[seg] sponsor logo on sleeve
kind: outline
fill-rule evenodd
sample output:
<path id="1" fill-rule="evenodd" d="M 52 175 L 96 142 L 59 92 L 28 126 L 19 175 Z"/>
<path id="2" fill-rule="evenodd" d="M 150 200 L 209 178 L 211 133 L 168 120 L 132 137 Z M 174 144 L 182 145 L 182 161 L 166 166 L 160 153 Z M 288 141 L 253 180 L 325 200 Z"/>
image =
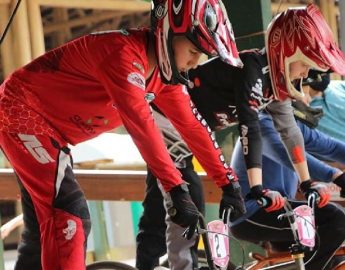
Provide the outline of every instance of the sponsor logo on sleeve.
<path id="1" fill-rule="evenodd" d="M 250 107 L 251 109 L 258 113 L 259 111 L 263 109 L 271 102 L 272 102 L 272 98 L 271 96 L 267 97 L 264 97 L 263 92 L 263 84 L 261 79 L 258 79 L 254 86 L 253 85 L 251 89 L 252 91 L 250 95 L 250 99 L 249 101 Z"/>
<path id="2" fill-rule="evenodd" d="M 201 124 L 204 128 L 205 127 L 211 140 L 212 140 L 213 146 L 215 149 L 219 149 L 220 147 L 216 140 L 215 135 L 212 131 L 211 129 L 198 111 L 192 101 L 190 101 L 191 108 L 193 113 L 196 118 Z M 222 152 L 220 152 L 218 158 L 219 156 L 219 159 L 222 163 L 224 168 L 228 170 L 228 166 L 225 161 L 225 157 L 223 156 Z"/>
<path id="3" fill-rule="evenodd" d="M 145 72 L 145 71 L 142 65 L 139 63 L 135 61 L 133 61 L 133 66 L 139 70 L 140 72 L 144 74 Z"/>
<path id="4" fill-rule="evenodd" d="M 145 90 L 145 79 L 142 74 L 135 72 L 133 72 L 129 74 L 127 78 L 128 82 L 129 82 L 135 86 L 140 88 L 141 90 Z"/>
<path id="5" fill-rule="evenodd" d="M 103 128 L 109 124 L 109 119 L 105 118 L 102 116 L 92 116 L 85 120 L 82 117 L 78 115 L 73 115 L 75 116 L 70 117 L 70 121 L 76 125 L 83 133 L 89 135 L 93 135 L 97 133 L 96 129 L 99 128 Z"/>
<path id="6" fill-rule="evenodd" d="M 67 240 L 71 240 L 76 233 L 77 229 L 77 225 L 75 221 L 70 219 L 68 220 L 67 221 L 67 226 L 64 230 L 63 228 L 63 232 L 65 235 L 65 239 Z"/>

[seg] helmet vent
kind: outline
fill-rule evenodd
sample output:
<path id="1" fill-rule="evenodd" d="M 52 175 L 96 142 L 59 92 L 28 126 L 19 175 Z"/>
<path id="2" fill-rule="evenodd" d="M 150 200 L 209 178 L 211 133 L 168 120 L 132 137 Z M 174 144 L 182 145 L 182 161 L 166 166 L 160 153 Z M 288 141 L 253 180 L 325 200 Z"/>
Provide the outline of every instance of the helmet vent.
<path id="1" fill-rule="evenodd" d="M 155 9 L 155 17 L 160 20 L 161 19 L 166 15 L 166 9 L 164 5 L 163 4 L 159 4 Z"/>
<path id="2" fill-rule="evenodd" d="M 209 31 L 214 32 L 216 31 L 217 25 L 217 16 L 213 8 L 212 8 L 209 4 L 205 10 L 204 21 L 205 19 L 205 24 L 207 27 Z"/>
<path id="3" fill-rule="evenodd" d="M 173 10 L 175 14 L 175 15 L 179 15 L 181 10 L 182 10 L 183 2 L 183 0 L 174 0 L 173 3 L 172 8 L 173 6 Z"/>

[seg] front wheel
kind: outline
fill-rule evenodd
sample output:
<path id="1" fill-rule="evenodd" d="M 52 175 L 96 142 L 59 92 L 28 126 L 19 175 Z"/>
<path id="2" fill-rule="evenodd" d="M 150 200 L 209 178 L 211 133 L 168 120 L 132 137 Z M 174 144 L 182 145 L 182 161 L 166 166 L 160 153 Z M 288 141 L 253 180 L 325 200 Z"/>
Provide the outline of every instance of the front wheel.
<path id="1" fill-rule="evenodd" d="M 205 250 L 202 249 L 198 249 L 198 265 L 200 269 L 205 268 L 205 267 L 209 268 L 208 265 L 207 261 L 206 256 Z M 234 266 L 230 261 L 226 270 L 242 270 L 241 268 L 237 268 L 235 264 Z M 159 265 L 168 268 L 169 266 L 168 259 L 166 259 Z"/>
<path id="2" fill-rule="evenodd" d="M 97 262 L 87 265 L 86 270 L 137 270 L 137 269 L 133 267 L 123 263 L 110 261 L 99 261 L 101 262 Z"/>

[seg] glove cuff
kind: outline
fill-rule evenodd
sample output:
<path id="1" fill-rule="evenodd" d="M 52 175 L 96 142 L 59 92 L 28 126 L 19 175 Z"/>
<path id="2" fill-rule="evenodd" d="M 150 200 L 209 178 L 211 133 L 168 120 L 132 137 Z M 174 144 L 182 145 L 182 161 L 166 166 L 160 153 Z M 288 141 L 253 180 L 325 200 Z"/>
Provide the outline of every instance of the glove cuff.
<path id="1" fill-rule="evenodd" d="M 170 196 L 172 196 L 172 197 L 176 194 L 180 194 L 184 192 L 189 193 L 189 191 L 188 187 L 186 183 L 182 183 L 182 184 L 176 186 L 172 188 L 169 192 Z"/>
<path id="2" fill-rule="evenodd" d="M 333 182 L 333 183 L 342 188 L 345 188 L 345 173 L 342 173 L 341 175 L 336 178 Z"/>
<path id="3" fill-rule="evenodd" d="M 250 193 L 251 197 L 257 200 L 262 197 L 262 196 L 264 192 L 263 186 L 261 185 L 256 185 L 252 187 L 251 186 Z"/>
<path id="4" fill-rule="evenodd" d="M 313 181 L 309 179 L 309 180 L 304 181 L 300 184 L 300 188 L 303 193 L 305 193 L 311 186 L 313 182 Z"/>
<path id="5" fill-rule="evenodd" d="M 240 185 L 238 181 L 234 182 L 232 182 L 221 187 L 221 188 L 223 191 L 224 192 L 228 192 L 233 193 L 231 192 L 237 191 L 241 189 Z"/>

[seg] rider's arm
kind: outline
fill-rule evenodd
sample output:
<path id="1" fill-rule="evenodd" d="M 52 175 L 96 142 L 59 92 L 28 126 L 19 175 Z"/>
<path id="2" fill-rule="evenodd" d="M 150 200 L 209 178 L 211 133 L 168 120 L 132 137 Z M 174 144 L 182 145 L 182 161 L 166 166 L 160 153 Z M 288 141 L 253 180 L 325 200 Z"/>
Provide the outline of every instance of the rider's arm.
<path id="1" fill-rule="evenodd" d="M 312 179 L 313 179 L 326 182 L 331 182 L 335 179 L 342 174 L 342 171 L 336 168 L 331 166 L 324 162 L 316 158 L 312 155 L 308 153 L 307 154 L 307 162 L 309 171 Z"/>
<path id="2" fill-rule="evenodd" d="M 237 178 L 233 172 L 224 161 L 224 158 L 217 143 L 206 122 L 197 111 L 192 103 L 188 94 L 184 88 L 173 86 L 167 86 L 155 100 L 155 103 L 159 108 L 171 121 L 207 173 L 215 182 L 220 187 L 225 185 Z"/>
<path id="3" fill-rule="evenodd" d="M 243 69 L 236 70 L 234 91 L 239 124 L 239 131 L 242 148 L 247 169 L 248 180 L 251 187 L 259 185 L 262 185 L 262 138 L 258 116 L 258 112 L 263 101 L 262 88 L 263 75 L 261 71 L 261 68 L 255 60 L 250 57 L 242 58 L 244 65 Z"/>
<path id="4" fill-rule="evenodd" d="M 152 111 L 154 119 L 157 125 L 161 132 L 169 153 L 175 165 L 179 169 L 184 168 L 192 164 L 185 159 L 191 159 L 193 154 L 184 141 L 181 136 L 174 127 L 171 123 L 159 109 L 151 102 Z"/>
<path id="5" fill-rule="evenodd" d="M 145 66 L 144 62 L 139 54 L 128 46 L 123 48 L 124 54 L 123 58 L 120 66 L 118 61 L 106 61 L 99 66 L 98 77 L 107 90 L 113 101 L 114 110 L 118 111 L 123 123 L 139 150 L 142 156 L 152 171 L 162 183 L 166 192 L 175 186 L 183 183 L 179 172 L 175 167 L 167 151 L 159 130 L 154 121 L 148 104 L 145 98 L 146 91 L 145 86 L 145 79 L 144 74 L 139 71 L 133 63 L 133 59 L 137 57 L 137 63 Z M 127 55 L 132 55 L 131 60 Z M 116 52 L 114 56 L 118 55 Z"/>
<path id="6" fill-rule="evenodd" d="M 266 113 L 260 113 L 260 124 L 263 142 L 263 156 L 264 156 L 274 161 L 291 170 L 295 170 L 294 169 L 286 150 L 280 138 L 279 134 L 274 127 L 271 117 Z M 304 138 L 306 151 L 311 151 L 312 154 L 320 154 L 330 152 L 327 148 L 333 148 L 324 140 L 328 137 L 314 129 L 311 129 L 304 124 L 301 123 L 300 128 Z M 328 165 L 311 155 L 307 152 L 306 158 L 308 166 L 312 179 L 315 179 L 330 182 L 338 176 L 341 171 Z M 314 133 L 321 135 L 317 138 L 314 138 Z M 327 154 L 324 158 L 331 158 Z"/>
<path id="7" fill-rule="evenodd" d="M 311 179 L 307 165 L 305 154 L 304 142 L 302 134 L 295 121 L 292 108 L 290 99 L 285 99 L 287 100 L 281 102 L 275 101 L 268 105 L 267 109 L 272 116 L 273 121 L 275 127 L 280 134 L 282 140 L 286 148 L 295 170 L 298 175 L 301 182 Z"/>
<path id="8" fill-rule="evenodd" d="M 309 152 L 318 158 L 322 160 L 331 161 L 335 161 L 343 164 L 345 163 L 344 159 L 345 153 L 345 143 L 342 141 L 334 138 L 316 129 L 312 129 L 307 126 L 299 121 L 296 121 L 303 135 L 305 144 L 306 151 Z"/>

